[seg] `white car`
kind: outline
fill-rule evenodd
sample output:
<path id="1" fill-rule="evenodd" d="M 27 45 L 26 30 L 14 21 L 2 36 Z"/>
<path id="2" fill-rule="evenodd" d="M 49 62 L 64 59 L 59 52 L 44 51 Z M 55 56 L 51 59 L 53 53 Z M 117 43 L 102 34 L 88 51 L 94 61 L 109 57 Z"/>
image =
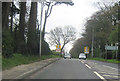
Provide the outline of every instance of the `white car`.
<path id="1" fill-rule="evenodd" d="M 79 55 L 79 59 L 83 59 L 86 60 L 86 55 L 84 53 L 80 53 Z"/>
<path id="2" fill-rule="evenodd" d="M 71 59 L 71 55 L 68 53 L 64 55 L 64 59 L 68 58 Z"/>

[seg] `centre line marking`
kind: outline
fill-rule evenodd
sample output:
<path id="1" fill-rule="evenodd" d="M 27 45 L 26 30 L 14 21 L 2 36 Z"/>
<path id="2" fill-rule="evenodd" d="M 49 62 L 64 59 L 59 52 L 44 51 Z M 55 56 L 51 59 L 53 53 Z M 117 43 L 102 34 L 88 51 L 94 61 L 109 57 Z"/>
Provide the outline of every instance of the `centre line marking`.
<path id="1" fill-rule="evenodd" d="M 84 64 L 84 62 L 82 60 L 81 62 Z"/>
<path id="2" fill-rule="evenodd" d="M 101 79 L 104 81 L 108 81 L 98 73 L 95 71 L 94 72 L 99 78 L 100 76 L 100 80 Z"/>
<path id="3" fill-rule="evenodd" d="M 92 68 L 86 64 L 84 65 L 86 66 L 90 69 Z"/>

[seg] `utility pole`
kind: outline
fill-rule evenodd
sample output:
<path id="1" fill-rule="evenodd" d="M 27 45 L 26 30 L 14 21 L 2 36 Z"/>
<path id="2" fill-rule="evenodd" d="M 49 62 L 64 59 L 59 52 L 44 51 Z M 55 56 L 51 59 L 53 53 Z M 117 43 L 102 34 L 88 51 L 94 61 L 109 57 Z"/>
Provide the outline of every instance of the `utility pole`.
<path id="1" fill-rule="evenodd" d="M 92 53 L 92 57 L 93 57 L 94 49 L 94 27 L 92 27 L 92 45 L 91 49 Z"/>
<path id="2" fill-rule="evenodd" d="M 118 27 L 120 27 L 120 2 L 119 0 L 118 7 Z M 118 46 L 120 46 L 120 41 L 119 43 L 120 40 L 119 35 L 120 37 L 120 32 L 118 32 Z M 120 60 L 120 54 L 118 54 L 117 58 L 118 57 L 117 59 Z M 120 51 L 119 49 L 117 53 L 119 53 L 120 53 Z M 118 28 L 118 31 L 120 31 L 120 28 Z"/>
<path id="3" fill-rule="evenodd" d="M 43 2 L 41 2 L 41 11 L 40 24 L 40 39 L 39 52 L 39 56 L 41 56 L 41 49 L 42 45 L 41 47 L 42 41 L 42 34 L 41 36 L 42 33 L 42 29 L 41 31 L 42 27 L 42 19 L 43 15 L 42 17 L 43 13 L 43 5 L 44 7 Z"/>

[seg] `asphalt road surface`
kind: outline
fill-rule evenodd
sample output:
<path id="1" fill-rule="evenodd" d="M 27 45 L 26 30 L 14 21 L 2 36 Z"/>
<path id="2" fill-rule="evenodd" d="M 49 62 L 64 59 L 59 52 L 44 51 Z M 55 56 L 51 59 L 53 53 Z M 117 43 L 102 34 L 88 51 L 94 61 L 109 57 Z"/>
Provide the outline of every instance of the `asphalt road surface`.
<path id="1" fill-rule="evenodd" d="M 56 62 L 44 68 L 44 69 L 37 72 L 26 78 L 27 79 L 102 79 L 102 80 L 107 81 L 105 80 L 104 80 L 106 77 L 103 76 L 99 73 L 98 72 L 101 67 L 100 67 L 102 63 L 100 61 L 100 65 L 99 66 L 99 62 L 96 61 L 96 63 L 94 64 L 95 61 L 92 62 L 92 61 L 87 60 L 71 59 L 61 59 Z M 108 68 L 106 64 L 105 68 L 103 65 L 102 69 L 105 70 L 103 69 L 108 69 L 109 65 Z M 114 72 L 114 69 L 112 68 L 109 68 L 109 70 L 112 69 Z M 93 64 L 96 66 L 91 65 Z M 110 79 L 112 78 L 108 78 L 107 79 Z M 116 79 L 119 77 L 115 78 Z M 115 67 L 117 67 L 116 65 Z M 87 64 L 88 63 L 90 64 Z"/>

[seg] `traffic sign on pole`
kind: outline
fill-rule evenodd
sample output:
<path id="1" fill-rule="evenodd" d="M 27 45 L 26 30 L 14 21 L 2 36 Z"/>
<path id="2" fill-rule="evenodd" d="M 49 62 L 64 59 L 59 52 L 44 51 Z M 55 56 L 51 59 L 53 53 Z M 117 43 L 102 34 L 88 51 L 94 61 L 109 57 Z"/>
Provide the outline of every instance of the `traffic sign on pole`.
<path id="1" fill-rule="evenodd" d="M 61 45 L 56 45 L 56 52 L 60 52 L 61 50 Z"/>
<path id="2" fill-rule="evenodd" d="M 87 46 L 85 47 L 84 48 L 84 52 L 85 54 L 89 54 L 89 47 Z"/>

